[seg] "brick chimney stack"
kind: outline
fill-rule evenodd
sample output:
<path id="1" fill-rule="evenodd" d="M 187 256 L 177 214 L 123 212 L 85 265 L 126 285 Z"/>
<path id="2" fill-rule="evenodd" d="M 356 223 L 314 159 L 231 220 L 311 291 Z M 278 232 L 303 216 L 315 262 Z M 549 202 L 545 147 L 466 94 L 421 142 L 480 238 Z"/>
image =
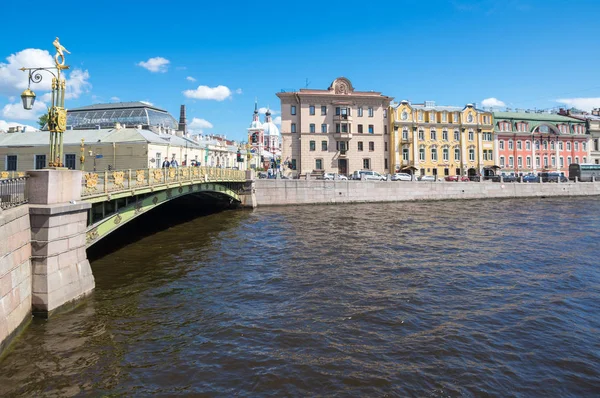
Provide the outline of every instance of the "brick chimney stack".
<path id="1" fill-rule="evenodd" d="M 184 135 L 187 134 L 187 127 L 186 112 L 185 105 L 181 105 L 180 112 L 180 118 L 178 128 L 179 131 L 183 132 Z"/>

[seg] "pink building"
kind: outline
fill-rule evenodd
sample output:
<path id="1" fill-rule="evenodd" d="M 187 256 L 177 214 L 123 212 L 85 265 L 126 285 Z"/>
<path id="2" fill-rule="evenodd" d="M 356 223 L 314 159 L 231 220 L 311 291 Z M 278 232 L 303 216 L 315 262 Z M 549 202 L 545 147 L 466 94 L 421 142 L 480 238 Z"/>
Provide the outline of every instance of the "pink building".
<path id="1" fill-rule="evenodd" d="M 590 158 L 590 137 L 587 131 L 585 122 L 571 117 L 531 111 L 533 112 L 494 112 L 495 134 L 497 142 L 495 146 L 496 157 L 501 172 L 508 174 L 514 173 L 515 175 L 544 172 L 560 172 L 567 176 L 570 163 L 586 163 Z"/>

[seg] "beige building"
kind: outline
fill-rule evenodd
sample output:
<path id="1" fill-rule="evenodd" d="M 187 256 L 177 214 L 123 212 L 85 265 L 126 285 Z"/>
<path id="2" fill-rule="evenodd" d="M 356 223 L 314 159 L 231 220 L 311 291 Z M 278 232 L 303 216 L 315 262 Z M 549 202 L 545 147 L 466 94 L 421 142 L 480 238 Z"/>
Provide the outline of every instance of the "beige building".
<path id="1" fill-rule="evenodd" d="M 298 91 L 276 93 L 281 101 L 281 113 L 282 159 L 284 163 L 284 173 L 292 176 L 333 172 L 348 175 L 357 170 L 372 170 L 388 174 L 390 166 L 389 141 L 387 115 L 389 104 L 393 98 L 385 96 L 378 92 L 368 91 L 356 91 L 348 79 L 341 77 L 334 80 L 328 89 L 323 90 L 313 89 L 302 89 Z"/>

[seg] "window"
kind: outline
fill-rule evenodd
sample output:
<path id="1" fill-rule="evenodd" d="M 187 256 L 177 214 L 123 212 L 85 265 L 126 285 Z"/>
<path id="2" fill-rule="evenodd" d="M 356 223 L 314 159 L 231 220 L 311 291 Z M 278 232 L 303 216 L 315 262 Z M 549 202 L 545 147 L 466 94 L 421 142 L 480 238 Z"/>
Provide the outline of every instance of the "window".
<path id="1" fill-rule="evenodd" d="M 316 159 L 315 162 L 315 166 L 316 170 L 321 170 L 323 169 L 322 164 L 323 163 L 322 159 Z"/>
<path id="2" fill-rule="evenodd" d="M 536 156 L 536 167 L 539 168 L 541 164 L 540 161 L 540 157 L 538 156 Z"/>
<path id="3" fill-rule="evenodd" d="M 500 159 L 500 167 L 503 167 L 501 168 L 505 167 L 505 160 L 504 156 L 501 156 Z"/>
<path id="4" fill-rule="evenodd" d="M 291 123 L 291 133 L 296 133 L 296 125 L 295 123 Z"/>
<path id="5" fill-rule="evenodd" d="M 374 132 L 374 127 L 373 125 L 369 125 L 368 128 L 368 130 L 369 134 L 373 134 Z"/>
<path id="6" fill-rule="evenodd" d="M 366 158 L 364 159 L 363 160 L 363 169 L 367 169 L 366 170 L 370 169 L 370 159 Z"/>
<path id="7" fill-rule="evenodd" d="M 474 135 L 473 131 L 469 131 L 468 135 L 468 139 L 469 141 L 473 141 L 474 139 Z"/>
<path id="8" fill-rule="evenodd" d="M 312 123 L 309 125 L 309 129 L 310 133 L 314 133 L 316 132 L 315 129 L 315 124 Z"/>
<path id="9" fill-rule="evenodd" d="M 443 160 L 445 161 L 449 161 L 449 148 L 447 147 L 443 147 L 442 151 L 443 153 Z"/>
<path id="10" fill-rule="evenodd" d="M 341 109 L 340 107 L 336 107 L 335 110 L 335 115 L 337 116 L 341 115 Z"/>
<path id="11" fill-rule="evenodd" d="M 471 161 L 475 161 L 475 149 L 472 147 L 470 147 L 469 150 L 469 160 Z"/>
<path id="12" fill-rule="evenodd" d="M 341 132 L 344 133 L 348 133 L 348 125 L 347 123 L 343 123 L 342 125 L 341 123 Z"/>
<path id="13" fill-rule="evenodd" d="M 384 151 L 387 152 L 388 150 L 388 143 L 386 142 L 384 142 Z"/>
<path id="14" fill-rule="evenodd" d="M 546 156 L 545 155 L 543 159 L 544 161 L 544 167 L 547 168 L 548 166 L 548 157 Z"/>
<path id="15" fill-rule="evenodd" d="M 492 141 L 493 139 L 493 134 L 490 132 L 484 132 L 483 135 L 483 140 L 486 141 Z"/>
<path id="16" fill-rule="evenodd" d="M 509 162 L 508 166 L 510 167 L 514 167 L 514 160 L 513 156 L 509 156 Z"/>
<path id="17" fill-rule="evenodd" d="M 387 135 L 388 131 L 387 133 L 387 125 L 384 125 L 384 135 Z"/>
<path id="18" fill-rule="evenodd" d="M 525 141 L 525 146 L 526 150 L 531 150 L 531 142 L 528 140 Z"/>
<path id="19" fill-rule="evenodd" d="M 388 159 L 386 158 L 384 158 L 384 169 L 388 169 Z"/>
<path id="20" fill-rule="evenodd" d="M 327 133 L 327 124 L 321 124 L 321 133 Z"/>
<path id="21" fill-rule="evenodd" d="M 456 141 L 460 141 L 460 133 L 459 131 L 455 131 L 454 134 L 454 140 Z"/>
<path id="22" fill-rule="evenodd" d="M 296 106 L 292 105 L 291 104 L 290 110 L 290 114 L 292 115 L 296 115 Z"/>
<path id="23" fill-rule="evenodd" d="M 483 160 L 486 161 L 486 160 L 491 161 L 493 160 L 493 151 L 491 150 L 483 150 Z"/>
<path id="24" fill-rule="evenodd" d="M 546 150 L 548 149 L 548 142 L 545 140 L 544 139 L 542 146 L 543 144 L 543 149 Z"/>
<path id="25" fill-rule="evenodd" d="M 310 141 L 309 143 L 310 147 L 310 151 L 315 151 L 315 141 Z"/>
<path id="26" fill-rule="evenodd" d="M 455 112 L 454 117 L 454 122 L 457 123 L 459 122 L 459 113 L 457 112 Z"/>
<path id="27" fill-rule="evenodd" d="M 8 171 L 16 171 L 17 169 L 17 155 L 8 155 L 6 158 L 5 170 Z"/>
<path id="28" fill-rule="evenodd" d="M 403 130 L 402 135 L 402 140 L 406 140 L 404 141 L 408 140 L 408 130 Z"/>
<path id="29" fill-rule="evenodd" d="M 431 130 L 430 133 L 430 139 L 433 140 L 437 140 L 437 135 L 435 130 Z"/>
<path id="30" fill-rule="evenodd" d="M 341 128 L 339 123 L 336 123 L 336 133 L 340 134 L 339 133 L 341 132 Z"/>
<path id="31" fill-rule="evenodd" d="M 559 159 L 559 163 L 561 168 L 565 167 L 564 166 L 564 157 L 561 156 Z"/>
<path id="32" fill-rule="evenodd" d="M 540 143 L 537 139 L 535 142 L 535 148 L 536 150 L 540 150 Z"/>
<path id="33" fill-rule="evenodd" d="M 435 112 L 431 112 L 429 118 L 430 123 L 435 123 L 436 119 L 435 121 Z"/>
<path id="34" fill-rule="evenodd" d="M 310 105 L 309 108 L 309 115 L 315 115 L 315 107 L 314 105 Z"/>
<path id="35" fill-rule="evenodd" d="M 571 144 L 572 143 L 568 142 L 567 141 L 566 146 L 567 151 L 570 151 L 571 149 Z"/>
<path id="36" fill-rule="evenodd" d="M 374 116 L 374 112 L 372 107 L 369 107 L 368 110 L 368 115 L 369 117 L 373 117 Z"/>
<path id="37" fill-rule="evenodd" d="M 587 163 L 586 157 L 583 157 L 583 162 L 581 163 Z"/>
<path id="38" fill-rule="evenodd" d="M 402 157 L 403 161 L 409 162 L 409 148 L 406 146 L 404 146 L 402 150 Z"/>
<path id="39" fill-rule="evenodd" d="M 587 151 L 587 146 L 586 142 L 582 142 L 582 149 L 583 151 Z M 585 161 L 584 162 L 585 164 Z"/>
<path id="40" fill-rule="evenodd" d="M 327 141 L 322 141 L 322 151 L 327 151 L 328 149 L 328 145 Z"/>
<path id="41" fill-rule="evenodd" d="M 556 159 L 553 155 L 551 158 L 551 163 L 552 167 L 556 167 Z"/>
<path id="42" fill-rule="evenodd" d="M 387 118 L 387 109 L 384 109 L 383 112 L 383 117 L 386 118 Z M 384 167 L 387 168 L 387 167 L 388 166 Z"/>
<path id="43" fill-rule="evenodd" d="M 448 133 L 445 129 L 442 133 L 442 138 L 444 141 L 448 141 Z"/>
<path id="44" fill-rule="evenodd" d="M 363 108 L 361 107 L 360 106 L 357 110 L 358 117 L 362 117 L 363 115 Z"/>
<path id="45" fill-rule="evenodd" d="M 418 139 L 422 141 L 424 140 L 424 131 L 422 130 L 421 129 L 418 133 Z"/>
<path id="46" fill-rule="evenodd" d="M 358 143 L 358 151 L 363 151 L 363 143 L 364 142 L 360 141 Z"/>
<path id="47" fill-rule="evenodd" d="M 526 164 L 527 168 L 531 168 L 531 158 L 529 155 L 526 159 Z"/>
<path id="48" fill-rule="evenodd" d="M 373 141 L 370 141 L 369 144 L 369 151 L 374 151 L 375 146 Z"/>
<path id="49" fill-rule="evenodd" d="M 555 150 L 555 145 L 554 141 L 551 141 L 550 144 L 550 148 L 551 150 Z"/>
<path id="50" fill-rule="evenodd" d="M 432 146 L 431 149 L 431 160 L 435 162 L 437 162 L 438 158 L 437 153 L 437 148 L 436 146 Z"/>
<path id="51" fill-rule="evenodd" d="M 74 154 L 65 154 L 65 167 L 69 168 L 67 169 L 75 170 L 76 168 L 76 155 Z M 114 170 L 114 166 L 113 164 L 113 168 Z"/>
<path id="52" fill-rule="evenodd" d="M 572 157 L 568 156 L 570 157 L 567 157 L 567 161 L 568 165 L 572 164 Z"/>
<path id="53" fill-rule="evenodd" d="M 46 155 L 35 155 L 34 164 L 34 168 L 37 169 L 42 169 L 46 167 Z"/>
<path id="54" fill-rule="evenodd" d="M 362 135 L 363 131 L 363 126 L 362 124 L 358 124 L 358 133 L 361 133 Z"/>
<path id="55" fill-rule="evenodd" d="M 510 140 L 508 142 L 508 150 L 513 150 L 513 142 L 514 141 Z"/>
<path id="56" fill-rule="evenodd" d="M 517 143 L 517 150 L 521 150 L 522 148 L 522 141 L 518 140 Z"/>
<path id="57" fill-rule="evenodd" d="M 456 147 L 454 151 L 454 160 L 456 161 L 460 161 L 461 156 L 460 155 L 460 148 L 458 147 Z"/>
<path id="58" fill-rule="evenodd" d="M 504 150 L 504 142 L 503 140 L 499 140 L 498 145 L 499 145 L 499 149 L 502 150 Z"/>
<path id="59" fill-rule="evenodd" d="M 447 120 L 447 114 L 448 113 L 444 112 L 442 114 L 442 122 L 446 122 Z"/>
<path id="60" fill-rule="evenodd" d="M 575 163 L 578 164 L 579 164 L 579 158 L 577 155 L 575 158 Z"/>
<path id="61" fill-rule="evenodd" d="M 579 144 L 580 143 L 576 142 L 574 144 L 574 149 L 575 151 L 579 151 Z"/>
<path id="62" fill-rule="evenodd" d="M 520 169 L 521 168 L 523 167 L 522 158 L 520 155 L 517 159 L 517 165 Z"/>
<path id="63" fill-rule="evenodd" d="M 292 170 L 296 170 L 297 168 L 296 163 L 296 159 L 292 159 L 291 162 L 291 166 L 290 166 Z"/>
<path id="64" fill-rule="evenodd" d="M 419 160 L 421 161 L 425 161 L 425 146 L 423 145 L 421 145 L 419 149 Z"/>
<path id="65" fill-rule="evenodd" d="M 321 115 L 323 115 L 323 116 L 327 114 L 327 107 L 325 106 L 321 106 Z"/>
<path id="66" fill-rule="evenodd" d="M 422 121 L 423 119 L 423 113 L 420 111 L 417 112 L 418 117 L 418 121 Z"/>

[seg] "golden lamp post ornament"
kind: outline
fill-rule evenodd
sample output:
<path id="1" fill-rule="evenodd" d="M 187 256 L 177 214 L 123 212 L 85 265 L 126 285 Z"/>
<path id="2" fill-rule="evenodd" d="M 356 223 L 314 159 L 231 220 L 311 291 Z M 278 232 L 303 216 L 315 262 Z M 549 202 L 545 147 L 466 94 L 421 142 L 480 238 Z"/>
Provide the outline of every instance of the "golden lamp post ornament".
<path id="1" fill-rule="evenodd" d="M 32 109 L 35 101 L 36 95 L 30 88 L 31 83 L 40 83 L 43 77 L 40 72 L 44 71 L 49 73 L 53 76 L 51 85 L 52 89 L 52 103 L 48 110 L 48 120 L 47 125 L 50 132 L 50 145 L 49 168 L 63 168 L 63 134 L 66 130 L 67 116 L 67 112 L 64 106 L 66 84 L 66 80 L 61 75 L 61 71 L 70 68 L 65 63 L 65 57 L 64 53 L 70 54 L 70 52 L 59 43 L 59 37 L 54 40 L 53 44 L 56 49 L 56 53 L 54 57 L 55 67 L 49 67 L 21 68 L 20 70 L 28 72 L 29 81 L 28 87 L 21 95 L 24 109 L 28 110 Z"/>

